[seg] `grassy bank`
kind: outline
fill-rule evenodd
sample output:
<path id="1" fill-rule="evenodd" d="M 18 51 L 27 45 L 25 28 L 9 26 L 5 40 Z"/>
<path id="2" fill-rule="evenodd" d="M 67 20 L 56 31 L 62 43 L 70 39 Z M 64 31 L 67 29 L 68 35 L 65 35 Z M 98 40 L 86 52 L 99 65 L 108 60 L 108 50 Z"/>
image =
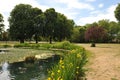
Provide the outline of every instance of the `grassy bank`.
<path id="1" fill-rule="evenodd" d="M 53 46 L 56 48 L 56 47 L 61 49 L 62 47 L 62 49 L 71 50 L 63 57 L 65 58 L 61 58 L 58 64 L 54 66 L 51 70 L 48 71 L 49 75 L 48 80 L 81 80 L 85 75 L 85 71 L 84 67 L 87 61 L 86 52 L 87 51 L 83 50 L 85 49 L 79 46 L 77 46 L 68 42 L 61 42 L 63 43 L 59 43 Z"/>

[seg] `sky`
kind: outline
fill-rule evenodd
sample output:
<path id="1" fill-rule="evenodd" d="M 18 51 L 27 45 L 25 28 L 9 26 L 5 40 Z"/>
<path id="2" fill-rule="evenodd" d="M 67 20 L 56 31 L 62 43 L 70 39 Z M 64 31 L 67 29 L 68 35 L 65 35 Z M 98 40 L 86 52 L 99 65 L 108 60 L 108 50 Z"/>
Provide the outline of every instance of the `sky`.
<path id="1" fill-rule="evenodd" d="M 103 19 L 109 19 L 111 21 L 117 21 L 115 17 L 114 16 L 114 11 L 116 8 L 118 4 L 119 2 L 120 4 L 120 0 L 0 0 L 0 13 L 3 15 L 4 19 L 5 28 L 7 29 L 9 25 L 8 20 L 9 15 L 10 17 L 10 12 L 11 12 L 13 8 L 14 10 L 15 5 L 17 5 L 21 3 L 25 4 L 29 4 L 33 7 L 37 7 L 41 9 L 42 11 L 46 11 L 45 10 L 50 8 L 54 8 L 56 11 L 57 12 L 64 14 L 68 19 L 73 19 L 76 25 L 80 25 L 82 26 L 86 24 L 90 24 L 91 23 L 96 22 Z"/>

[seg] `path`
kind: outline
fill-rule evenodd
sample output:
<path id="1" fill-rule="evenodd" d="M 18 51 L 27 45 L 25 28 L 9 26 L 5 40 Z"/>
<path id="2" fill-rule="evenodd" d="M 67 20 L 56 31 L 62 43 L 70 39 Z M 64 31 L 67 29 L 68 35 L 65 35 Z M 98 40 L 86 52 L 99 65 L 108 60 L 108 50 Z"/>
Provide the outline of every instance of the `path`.
<path id="1" fill-rule="evenodd" d="M 98 46 L 94 48 L 89 46 L 91 45 L 89 44 L 77 44 L 82 46 L 83 46 L 83 47 L 92 52 L 92 57 L 89 58 L 89 61 L 87 65 L 88 71 L 86 73 L 87 80 L 120 80 L 120 44 L 98 44 Z"/>

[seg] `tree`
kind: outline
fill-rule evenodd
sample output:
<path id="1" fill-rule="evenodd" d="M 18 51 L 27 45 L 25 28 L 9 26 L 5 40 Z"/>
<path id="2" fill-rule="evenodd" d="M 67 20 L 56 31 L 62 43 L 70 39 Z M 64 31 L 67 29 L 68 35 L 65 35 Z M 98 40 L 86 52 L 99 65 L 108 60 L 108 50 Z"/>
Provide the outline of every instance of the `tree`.
<path id="1" fill-rule="evenodd" d="M 45 15 L 43 14 L 38 15 L 35 19 L 35 39 L 37 44 L 38 42 L 38 38 L 39 36 L 43 36 L 44 34 L 45 21 Z"/>
<path id="2" fill-rule="evenodd" d="M 119 3 L 114 12 L 116 18 L 119 22 L 118 24 L 120 24 L 120 7 L 120 3 Z M 119 30 L 117 34 L 117 39 L 119 43 L 120 41 L 120 27 L 119 25 Z"/>
<path id="3" fill-rule="evenodd" d="M 102 19 L 104 20 L 99 20 L 98 22 L 98 26 L 100 26 L 107 30 L 108 32 L 109 30 L 109 23 L 110 23 L 108 19 Z"/>
<path id="4" fill-rule="evenodd" d="M 52 41 L 55 25 L 56 27 L 55 23 L 56 25 L 57 14 L 54 8 L 49 8 L 51 9 L 47 9 L 44 13 L 46 18 L 45 31 L 45 36 L 48 37 L 49 37 L 49 40 L 51 44 L 52 42 Z"/>
<path id="5" fill-rule="evenodd" d="M 0 14 L 0 34 L 1 36 L 4 29 L 4 25 L 3 22 L 4 22 L 2 14 Z"/>
<path id="6" fill-rule="evenodd" d="M 76 43 L 80 42 L 79 37 L 80 39 L 80 35 L 79 28 L 81 27 L 74 27 L 73 30 L 71 37 L 71 41 L 74 42 L 78 42 Z"/>
<path id="7" fill-rule="evenodd" d="M 116 19 L 120 22 L 120 3 L 119 3 L 114 12 L 115 14 Z"/>
<path id="8" fill-rule="evenodd" d="M 36 36 L 34 37 L 35 38 L 36 43 L 38 43 L 38 37 L 39 37 L 40 33 L 42 30 L 41 27 L 42 27 L 42 23 L 41 22 L 42 20 L 41 19 L 42 16 L 41 16 L 43 13 L 42 10 L 38 8 L 32 8 L 32 19 L 34 23 L 33 27 L 34 27 L 34 30 L 31 30 L 30 34 L 31 33 L 31 38 L 33 35 Z M 33 33 L 31 33 L 32 31 Z"/>
<path id="9" fill-rule="evenodd" d="M 103 27 L 106 31 L 107 34 L 105 38 L 104 38 L 99 42 L 107 42 L 111 41 L 111 36 L 109 34 L 110 25 L 110 21 L 107 19 L 102 19 L 104 20 L 99 20 L 98 22 L 98 26 Z"/>
<path id="10" fill-rule="evenodd" d="M 85 36 L 84 38 L 85 34 L 86 29 L 84 25 L 83 27 L 80 27 L 79 31 L 80 35 L 79 38 L 79 42 L 85 42 Z"/>
<path id="11" fill-rule="evenodd" d="M 111 23 L 110 21 L 109 31 L 109 35 L 112 43 L 113 40 L 116 40 L 116 38 L 118 34 L 118 33 L 120 30 L 119 24 L 113 21 Z"/>
<path id="12" fill-rule="evenodd" d="M 16 5 L 15 8 L 11 11 L 9 19 L 10 35 L 12 38 L 19 39 L 20 41 L 20 43 L 24 43 L 24 39 L 25 39 L 31 36 L 32 35 L 33 35 L 34 28 L 33 25 L 34 23 L 32 17 L 33 19 L 32 10 L 32 6 L 27 4 L 18 4 L 20 5 Z"/>
<path id="13" fill-rule="evenodd" d="M 74 24 L 74 21 L 67 19 L 68 18 L 64 15 L 60 13 L 57 13 L 57 17 L 56 24 L 54 32 L 54 39 L 59 41 L 63 41 L 62 40 L 70 38 L 73 28 Z"/>
<path id="14" fill-rule="evenodd" d="M 120 43 L 120 31 L 119 31 L 116 38 L 117 38 L 118 43 Z"/>
<path id="15" fill-rule="evenodd" d="M 93 24 L 86 24 L 85 27 L 88 28 L 92 26 L 98 26 L 98 23 L 96 22 L 91 23 Z"/>
<path id="16" fill-rule="evenodd" d="M 8 32 L 6 31 L 5 30 L 2 34 L 2 40 L 7 42 L 6 43 L 7 45 L 8 37 Z"/>
<path id="17" fill-rule="evenodd" d="M 105 29 L 102 27 L 100 27 L 96 26 L 98 27 L 93 26 L 89 28 L 88 28 L 86 32 L 85 33 L 85 39 L 91 41 L 92 43 L 91 47 L 95 47 L 96 45 L 95 46 L 96 41 L 103 39 L 106 35 L 107 34 Z"/>

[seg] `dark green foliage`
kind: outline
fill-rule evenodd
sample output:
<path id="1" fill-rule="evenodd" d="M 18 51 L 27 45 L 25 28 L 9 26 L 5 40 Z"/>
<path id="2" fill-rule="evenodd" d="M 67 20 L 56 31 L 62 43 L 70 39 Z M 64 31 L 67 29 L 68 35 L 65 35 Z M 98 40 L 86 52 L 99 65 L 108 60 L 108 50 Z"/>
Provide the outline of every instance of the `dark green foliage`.
<path id="1" fill-rule="evenodd" d="M 69 39 L 71 36 L 74 24 L 74 21 L 70 20 L 67 19 L 67 17 L 60 13 L 57 13 L 57 19 L 55 28 L 54 33 L 54 39 L 58 41 L 61 41 L 65 39 Z"/>
<path id="2" fill-rule="evenodd" d="M 43 11 L 38 8 L 33 8 L 32 11 L 34 24 L 34 30 L 30 32 L 34 32 L 33 33 L 32 35 L 34 34 L 35 37 L 34 38 L 36 42 L 37 43 L 38 43 L 38 39 L 40 35 L 41 37 L 43 32 L 43 27 L 45 24 L 45 22 L 44 18 L 45 20 L 43 13 L 41 12 Z M 31 37 L 32 37 L 32 36 L 31 36 Z"/>
<path id="3" fill-rule="evenodd" d="M 0 40 L 2 40 L 2 33 L 4 30 L 4 26 L 3 22 L 4 22 L 2 14 L 0 12 Z"/>
<path id="4" fill-rule="evenodd" d="M 120 22 L 120 3 L 119 3 L 114 12 L 115 14 L 116 19 Z"/>
<path id="5" fill-rule="evenodd" d="M 37 8 L 32 8 L 32 6 L 27 4 L 18 4 L 20 5 L 16 5 L 14 9 L 11 11 L 9 19 L 10 28 L 9 32 L 10 30 L 10 35 L 12 38 L 19 39 L 21 43 L 24 43 L 24 40 L 27 39 L 31 39 L 31 38 L 35 32 L 34 23 L 34 18 L 41 13 L 42 13 L 41 10 L 40 10 Z"/>
<path id="6" fill-rule="evenodd" d="M 47 9 L 44 13 L 46 18 L 45 31 L 46 32 L 44 32 L 46 37 L 49 37 L 49 42 L 52 43 L 53 36 L 55 25 L 56 27 L 55 23 L 56 25 L 57 15 L 57 14 L 54 8 L 49 8 L 51 9 Z"/>
<path id="7" fill-rule="evenodd" d="M 79 35 L 80 37 L 79 28 L 81 27 L 74 27 L 73 30 L 70 41 L 73 42 L 78 43 L 79 41 L 79 37 L 80 39 Z"/>
<path id="8" fill-rule="evenodd" d="M 74 49 L 77 47 L 79 46 L 77 46 L 73 44 L 68 41 L 62 41 L 64 42 L 60 42 L 53 44 L 52 48 L 63 49 L 69 50 Z M 81 47 L 79 47 L 79 48 L 80 48 Z"/>
<path id="9" fill-rule="evenodd" d="M 8 48 L 13 46 L 9 45 L 5 44 L 7 45 L 1 45 L 5 48 Z"/>
<path id="10" fill-rule="evenodd" d="M 0 12 L 0 35 L 4 29 L 4 25 L 3 22 L 4 22 L 2 14 Z"/>
<path id="11" fill-rule="evenodd" d="M 106 30 L 108 31 L 109 30 L 110 22 L 109 20 L 105 19 L 101 20 L 98 21 L 98 26 L 102 27 Z"/>

